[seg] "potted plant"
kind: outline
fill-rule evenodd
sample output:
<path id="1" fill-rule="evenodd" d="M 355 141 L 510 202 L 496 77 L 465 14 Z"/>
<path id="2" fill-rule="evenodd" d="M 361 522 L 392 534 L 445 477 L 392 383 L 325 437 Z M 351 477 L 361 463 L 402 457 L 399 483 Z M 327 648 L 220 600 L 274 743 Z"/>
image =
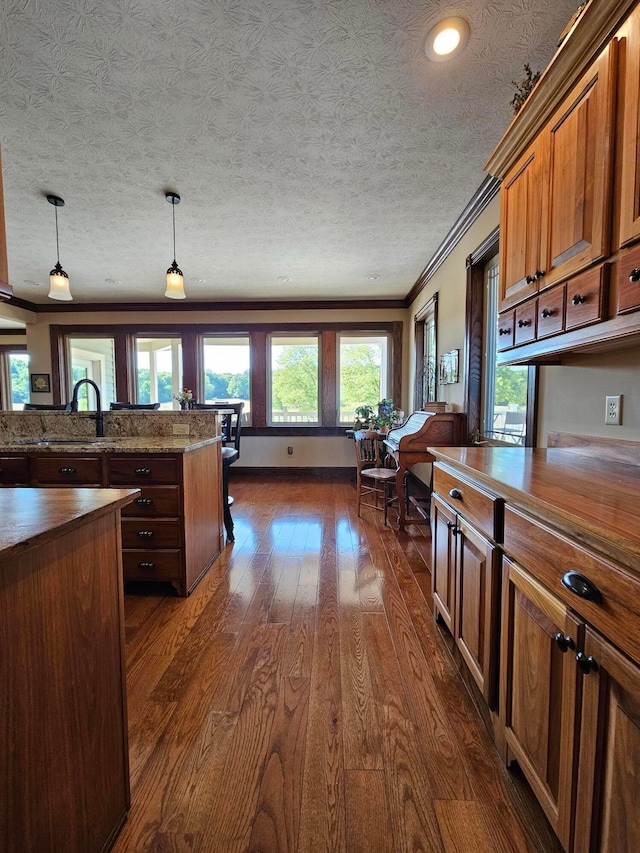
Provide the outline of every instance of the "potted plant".
<path id="1" fill-rule="evenodd" d="M 369 405 L 362 405 L 355 409 L 356 418 L 354 422 L 354 430 L 359 430 L 371 428 L 371 420 L 374 414 L 374 409 Z"/>

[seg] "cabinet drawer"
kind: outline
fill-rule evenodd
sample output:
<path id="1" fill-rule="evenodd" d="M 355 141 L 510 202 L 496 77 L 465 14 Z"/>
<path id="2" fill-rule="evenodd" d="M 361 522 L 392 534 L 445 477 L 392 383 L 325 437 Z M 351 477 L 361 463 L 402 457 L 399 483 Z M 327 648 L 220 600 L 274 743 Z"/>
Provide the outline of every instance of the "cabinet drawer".
<path id="1" fill-rule="evenodd" d="M 620 314 L 640 309 L 640 245 L 621 253 L 617 270 L 617 313 Z"/>
<path id="2" fill-rule="evenodd" d="M 498 330 L 497 349 L 502 350 L 513 346 L 514 341 L 515 313 L 513 310 L 499 315 L 498 322 Z"/>
<path id="3" fill-rule="evenodd" d="M 605 319 L 605 309 L 607 292 L 609 264 L 603 264 L 567 282 L 566 317 L 565 327 L 567 331 L 576 328 Z"/>
<path id="4" fill-rule="evenodd" d="M 537 301 L 537 338 L 540 339 L 562 332 L 564 327 L 566 287 L 561 286 L 552 288 L 546 292 L 540 295 Z"/>
<path id="5" fill-rule="evenodd" d="M 180 515 L 180 488 L 176 486 L 153 486 L 142 488 L 140 496 L 121 510 L 122 517 L 132 516 L 137 517 L 151 517 L 164 516 L 175 517 Z"/>
<path id="6" fill-rule="evenodd" d="M 39 484 L 63 485 L 72 484 L 78 484 L 100 486 L 102 482 L 102 461 L 100 457 L 65 455 L 61 456 L 44 456 L 34 455 L 31 459 L 31 480 Z"/>
<path id="7" fill-rule="evenodd" d="M 504 511 L 504 551 L 518 562 L 572 609 L 606 636 L 612 638 L 621 649 L 636 659 L 640 659 L 640 580 L 616 565 L 585 549 L 537 521 L 507 506 Z M 595 586 L 601 595 L 601 603 L 584 598 L 569 590 L 561 581 L 567 572 L 575 572 Z"/>
<path id="8" fill-rule="evenodd" d="M 111 456 L 108 461 L 109 479 L 110 485 L 134 485 L 139 486 L 145 484 L 175 484 L 178 480 L 178 463 L 175 457 L 129 456 Z"/>
<path id="9" fill-rule="evenodd" d="M 172 580 L 181 578 L 181 566 L 182 556 L 180 550 L 151 551 L 141 550 L 125 550 L 123 554 L 123 572 L 125 580 Z"/>
<path id="10" fill-rule="evenodd" d="M 502 542 L 503 514 L 504 500 L 497 497 L 483 491 L 463 478 L 458 474 L 443 468 L 440 463 L 434 463 L 434 481 L 433 490 L 468 521 L 496 542 Z"/>
<path id="11" fill-rule="evenodd" d="M 148 549 L 163 548 L 180 548 L 182 544 L 181 537 L 181 524 L 179 519 L 122 519 L 122 545 L 124 549 L 144 547 Z"/>
<path id="12" fill-rule="evenodd" d="M 0 457 L 0 485 L 5 485 L 28 484 L 29 480 L 28 465 L 28 461 L 26 457 Z"/>
<path id="13" fill-rule="evenodd" d="M 515 345 L 524 344 L 534 340 L 536 336 L 536 301 L 531 301 L 519 307 L 515 311 L 514 337 Z"/>

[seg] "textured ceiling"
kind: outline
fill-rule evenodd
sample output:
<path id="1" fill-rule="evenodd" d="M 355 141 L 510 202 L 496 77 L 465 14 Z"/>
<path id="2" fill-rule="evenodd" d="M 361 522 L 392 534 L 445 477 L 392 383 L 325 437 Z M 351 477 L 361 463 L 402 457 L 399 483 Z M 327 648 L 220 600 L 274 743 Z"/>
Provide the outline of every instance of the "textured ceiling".
<path id="1" fill-rule="evenodd" d="M 578 0 L 464 0 L 451 5 L 439 0 L 3 0 L 0 9 L 0 140 L 2 147 L 10 279 L 17 297 L 47 303 L 48 273 L 56 259 L 54 208 L 44 200 L 47 192 L 63 196 L 67 205 L 59 211 L 60 255 L 76 302 L 164 301 L 164 273 L 173 259 L 170 205 L 164 199 L 165 189 L 181 193 L 183 201 L 176 209 L 177 256 L 190 300 L 403 298 L 485 176 L 481 167 L 511 119 L 512 80 L 522 80 L 525 61 L 536 70 L 545 67 Z M 433 63 L 424 56 L 425 37 L 434 24 L 453 13 L 467 18 L 472 33 L 465 51 L 449 62 Z"/>

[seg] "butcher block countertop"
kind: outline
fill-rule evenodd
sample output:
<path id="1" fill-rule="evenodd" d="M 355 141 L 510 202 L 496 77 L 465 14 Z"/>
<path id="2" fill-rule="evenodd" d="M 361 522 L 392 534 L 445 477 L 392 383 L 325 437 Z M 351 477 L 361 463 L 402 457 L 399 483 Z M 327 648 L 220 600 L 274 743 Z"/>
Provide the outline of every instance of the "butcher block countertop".
<path id="1" fill-rule="evenodd" d="M 507 505 L 530 513 L 560 531 L 640 574 L 640 466 L 584 456 L 567 450 L 496 447 L 429 447 L 428 451 L 440 462 L 481 485 L 495 495 L 504 499 Z"/>
<path id="2" fill-rule="evenodd" d="M 97 438 L 92 437 L 64 438 L 11 438 L 0 440 L 0 453 L 33 453 L 68 453 L 89 452 L 93 454 L 118 452 L 139 454 L 166 453 L 187 453 L 207 445 L 222 441 L 220 437 L 156 436 L 107 437 Z"/>
<path id="3" fill-rule="evenodd" d="M 33 546 L 43 544 L 65 532 L 71 531 L 90 516 L 96 518 L 115 509 L 120 509 L 131 501 L 140 491 L 135 489 L 61 488 L 50 489 L 20 488 L 0 488 L 0 517 L 2 521 L 0 528 L 0 563 L 5 563 Z M 9 566 L 5 565 L 1 570 L 6 571 Z"/>

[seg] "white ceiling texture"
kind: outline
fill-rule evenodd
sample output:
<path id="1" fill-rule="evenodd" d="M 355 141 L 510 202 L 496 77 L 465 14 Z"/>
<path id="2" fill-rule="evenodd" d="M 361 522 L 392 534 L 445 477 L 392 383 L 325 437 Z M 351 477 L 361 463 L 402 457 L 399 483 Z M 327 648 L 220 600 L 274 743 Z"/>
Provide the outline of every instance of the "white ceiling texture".
<path id="1" fill-rule="evenodd" d="M 56 260 L 54 208 L 45 200 L 46 193 L 60 195 L 67 204 L 59 210 L 60 262 L 69 275 L 74 302 L 164 302 L 165 273 L 173 258 L 171 210 L 163 195 L 169 189 L 183 196 L 176 212 L 177 257 L 189 301 L 257 301 L 404 297 L 484 178 L 482 165 L 511 120 L 512 81 L 523 79 L 525 63 L 543 70 L 578 0 L 367 0 L 2 0 L 0 7 L 0 142 L 2 147 L 10 281 L 18 298 L 48 304 L 48 274 Z M 423 52 L 430 27 L 452 14 L 468 20 L 471 38 L 463 53 L 447 62 L 432 63 Z"/>

